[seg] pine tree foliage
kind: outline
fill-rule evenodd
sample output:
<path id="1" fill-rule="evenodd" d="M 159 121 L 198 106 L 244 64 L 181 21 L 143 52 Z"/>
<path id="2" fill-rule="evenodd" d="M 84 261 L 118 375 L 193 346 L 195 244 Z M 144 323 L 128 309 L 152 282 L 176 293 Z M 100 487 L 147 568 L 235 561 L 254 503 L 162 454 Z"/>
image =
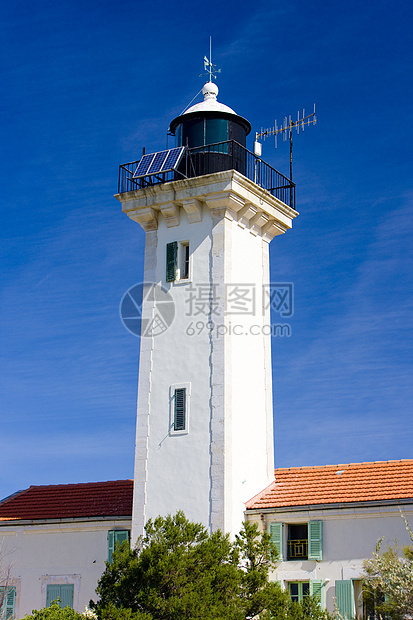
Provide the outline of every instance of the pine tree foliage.
<path id="1" fill-rule="evenodd" d="M 144 536 L 139 540 L 136 548 L 131 550 L 126 542 L 117 547 L 98 584 L 97 591 L 99 601 L 91 604 L 100 620 L 244 620 L 255 618 L 265 620 L 275 617 L 286 620 L 328 620 L 328 614 L 320 609 L 316 602 L 309 599 L 305 604 L 292 603 L 287 593 L 282 591 L 278 583 L 269 581 L 269 571 L 273 568 L 276 551 L 268 534 L 259 532 L 256 524 L 246 523 L 234 542 L 219 531 L 209 534 L 202 525 L 189 522 L 181 511 L 174 516 L 160 517 L 147 523 Z"/>

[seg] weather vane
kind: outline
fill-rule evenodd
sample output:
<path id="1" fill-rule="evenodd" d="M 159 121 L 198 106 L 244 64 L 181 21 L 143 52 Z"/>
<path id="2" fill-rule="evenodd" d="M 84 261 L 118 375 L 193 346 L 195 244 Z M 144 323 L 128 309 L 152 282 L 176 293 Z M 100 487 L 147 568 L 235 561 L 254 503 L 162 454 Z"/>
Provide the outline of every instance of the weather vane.
<path id="1" fill-rule="evenodd" d="M 300 112 L 297 113 L 297 121 L 292 120 L 291 116 L 285 117 L 283 123 L 279 128 L 277 125 L 277 120 L 276 120 L 273 128 L 263 130 L 263 129 L 255 134 L 254 150 L 255 155 L 261 156 L 261 145 L 258 141 L 259 137 L 265 139 L 273 134 L 275 138 L 275 148 L 277 148 L 277 135 L 282 132 L 283 136 L 283 141 L 286 141 L 288 136 L 290 143 L 290 180 L 292 181 L 293 174 L 292 165 L 293 158 L 292 157 L 292 144 L 293 146 L 292 133 L 294 127 L 299 135 L 300 128 L 304 131 L 305 126 L 315 125 L 317 121 L 315 110 L 315 102 L 312 114 L 305 116 L 305 109 L 303 109 L 302 117 L 300 119 Z"/>
<path id="2" fill-rule="evenodd" d="M 216 64 L 215 66 L 212 62 L 212 38 L 210 35 L 210 49 L 209 58 L 206 56 L 204 56 L 204 69 L 205 73 L 200 74 L 199 78 L 200 77 L 204 75 L 208 75 L 209 77 L 209 82 L 212 82 L 212 79 L 216 79 L 216 73 L 220 73 L 222 69 L 216 69 Z"/>

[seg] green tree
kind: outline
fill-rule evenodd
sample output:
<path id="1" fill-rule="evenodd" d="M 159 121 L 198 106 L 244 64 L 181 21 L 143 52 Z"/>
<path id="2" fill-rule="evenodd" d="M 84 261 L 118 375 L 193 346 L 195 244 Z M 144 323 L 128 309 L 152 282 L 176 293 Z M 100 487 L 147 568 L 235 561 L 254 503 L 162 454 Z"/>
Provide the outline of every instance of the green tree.
<path id="1" fill-rule="evenodd" d="M 367 604 L 374 608 L 378 614 L 387 616 L 395 620 L 399 620 L 407 616 L 413 617 L 413 532 L 403 516 L 412 544 L 400 550 L 396 543 L 383 552 L 381 549 L 384 537 L 379 540 L 371 558 L 364 562 L 365 577 L 364 582 L 364 593 Z"/>
<path id="2" fill-rule="evenodd" d="M 69 607 L 62 608 L 57 601 L 53 601 L 50 607 L 46 607 L 39 610 L 34 609 L 31 615 L 24 616 L 23 620 L 85 620 L 85 615 L 82 614 L 75 611 Z"/>
<path id="3" fill-rule="evenodd" d="M 275 617 L 287 620 L 317 620 L 327 616 L 313 600 L 305 604 L 292 603 L 287 593 L 282 591 L 277 583 L 269 581 L 269 571 L 274 565 L 276 551 L 268 534 L 259 532 L 256 524 L 246 523 L 234 542 L 219 531 L 209 534 L 202 525 L 189 522 L 181 511 L 174 516 L 160 517 L 147 523 L 144 536 L 140 539 L 136 548 L 131 550 L 126 542 L 118 546 L 97 587 L 98 603 L 90 602 L 101 620 L 245 620 L 259 616 L 264 620 Z"/>
<path id="4" fill-rule="evenodd" d="M 133 551 L 125 543 L 114 552 L 113 558 L 99 582 L 97 592 L 100 599 L 95 608 L 100 618 L 104 617 L 102 610 L 113 607 L 151 614 L 152 618 L 166 619 L 203 618 L 207 619 L 232 618 L 242 575 L 237 566 L 238 554 L 228 537 L 217 531 L 210 535 L 202 525 L 189 522 L 181 511 L 174 515 L 147 522 L 144 536 Z"/>

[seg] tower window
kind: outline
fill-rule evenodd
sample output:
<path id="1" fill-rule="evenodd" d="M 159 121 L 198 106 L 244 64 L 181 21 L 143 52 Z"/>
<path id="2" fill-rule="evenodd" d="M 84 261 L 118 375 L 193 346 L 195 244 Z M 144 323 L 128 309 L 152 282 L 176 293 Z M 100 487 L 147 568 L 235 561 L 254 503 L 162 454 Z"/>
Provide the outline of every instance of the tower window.
<path id="1" fill-rule="evenodd" d="M 166 282 L 175 282 L 183 280 L 188 280 L 190 276 L 190 262 L 189 241 L 175 242 L 168 243 L 166 247 Z"/>
<path id="2" fill-rule="evenodd" d="M 186 388 L 179 388 L 175 390 L 174 399 L 175 399 L 174 408 L 174 431 L 181 431 L 185 430 L 185 426 L 186 396 Z"/>
<path id="3" fill-rule="evenodd" d="M 189 402 L 190 384 L 180 384 L 171 386 L 170 391 L 171 408 L 170 431 L 171 435 L 188 433 L 189 411 Z"/>
<path id="4" fill-rule="evenodd" d="M 180 257 L 181 259 L 180 278 L 183 279 L 188 279 L 189 277 L 189 242 L 184 242 L 180 244 L 181 248 L 181 252 L 182 256 Z"/>

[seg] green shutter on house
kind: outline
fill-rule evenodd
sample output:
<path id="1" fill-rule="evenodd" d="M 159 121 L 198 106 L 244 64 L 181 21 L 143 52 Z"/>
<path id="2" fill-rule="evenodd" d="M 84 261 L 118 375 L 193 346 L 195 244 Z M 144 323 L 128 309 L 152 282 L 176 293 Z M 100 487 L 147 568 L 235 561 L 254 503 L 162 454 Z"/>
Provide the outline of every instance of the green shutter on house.
<path id="1" fill-rule="evenodd" d="M 115 547 L 118 542 L 120 546 L 124 541 L 129 541 L 129 531 L 127 530 L 116 530 L 114 531 L 115 543 Z"/>
<path id="2" fill-rule="evenodd" d="M 322 608 L 324 608 L 325 604 L 324 595 L 325 590 L 324 589 L 324 581 L 322 580 L 311 580 L 310 583 L 310 595 L 315 598 Z"/>
<path id="3" fill-rule="evenodd" d="M 351 620 L 355 617 L 354 592 L 353 584 L 351 580 L 335 580 L 335 593 L 337 608 L 339 613 L 341 617 Z"/>
<path id="4" fill-rule="evenodd" d="M 69 607 L 73 608 L 74 592 L 74 584 L 47 584 L 46 603 L 46 607 L 50 607 L 54 601 L 58 601 L 58 603 L 61 608 Z"/>
<path id="5" fill-rule="evenodd" d="M 113 530 L 108 532 L 108 562 L 110 563 L 111 561 L 115 546 L 114 532 Z"/>
<path id="6" fill-rule="evenodd" d="M 1 620 L 14 620 L 15 614 L 15 609 L 16 587 L 12 586 L 3 587 L 5 586 L 0 587 L 0 603 L 2 600 L 2 604 L 0 610 L 0 616 Z"/>
<path id="7" fill-rule="evenodd" d="M 62 608 L 69 607 L 73 608 L 74 590 L 74 584 L 63 584 L 60 586 L 61 590 L 60 596 L 61 606 Z"/>
<path id="8" fill-rule="evenodd" d="M 270 523 L 270 532 L 271 540 L 275 545 L 277 549 L 278 555 L 278 559 L 281 560 L 283 559 L 283 523 Z"/>
<path id="9" fill-rule="evenodd" d="M 174 398 L 174 431 L 181 431 L 185 430 L 185 422 L 186 400 L 186 388 L 179 388 L 175 389 Z"/>
<path id="10" fill-rule="evenodd" d="M 116 543 L 122 544 L 125 540 L 129 542 L 129 530 L 110 530 L 108 533 L 108 562 L 110 563 L 112 560 L 113 553 L 116 547 Z"/>
<path id="11" fill-rule="evenodd" d="M 176 280 L 177 256 L 178 244 L 176 241 L 167 244 L 166 249 L 166 282 L 172 282 Z"/>
<path id="12" fill-rule="evenodd" d="M 308 527 L 308 560 L 322 560 L 322 521 L 310 521 Z"/>
<path id="13" fill-rule="evenodd" d="M 60 585 L 52 584 L 47 585 L 46 603 L 46 607 L 50 607 L 53 601 L 57 601 L 60 597 Z"/>

